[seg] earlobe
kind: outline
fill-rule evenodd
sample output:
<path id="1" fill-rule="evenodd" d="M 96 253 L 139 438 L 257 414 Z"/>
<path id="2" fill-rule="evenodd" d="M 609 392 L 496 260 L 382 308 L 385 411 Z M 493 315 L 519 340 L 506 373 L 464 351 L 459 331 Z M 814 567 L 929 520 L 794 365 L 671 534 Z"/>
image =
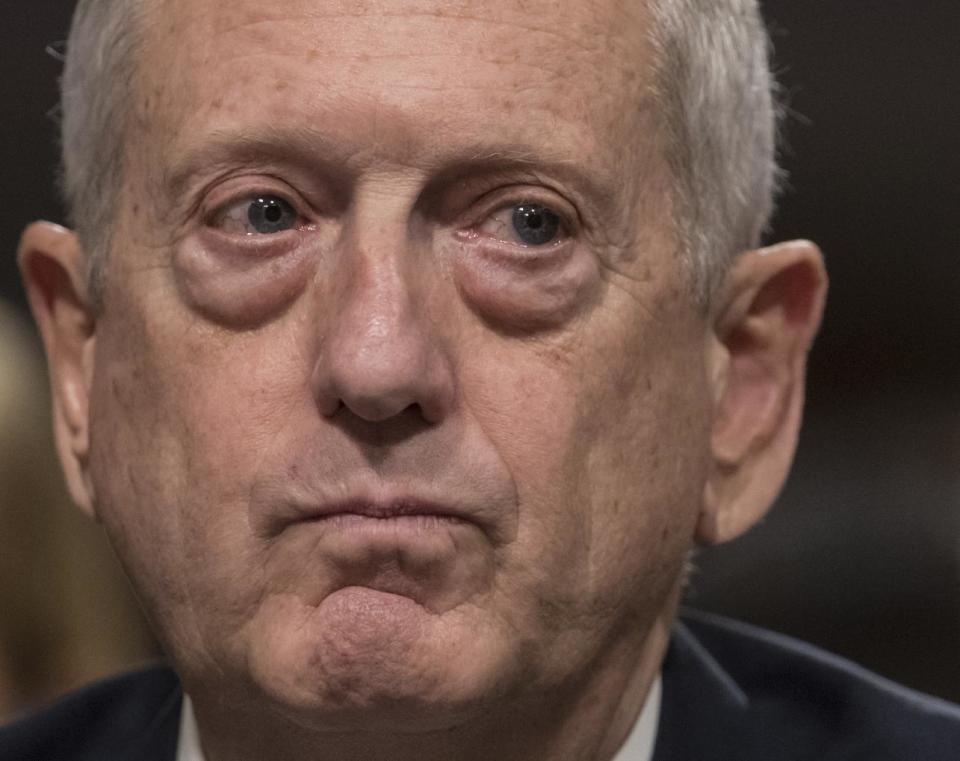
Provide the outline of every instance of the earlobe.
<path id="1" fill-rule="evenodd" d="M 696 537 L 702 544 L 718 544 L 739 536 L 761 519 L 781 489 L 792 463 L 802 414 L 805 382 L 806 358 L 820 323 L 826 296 L 827 279 L 819 249 L 809 242 L 797 241 L 743 254 L 732 266 L 716 308 L 710 356 L 711 381 L 714 385 L 714 411 L 711 442 L 711 469 L 704 493 Z"/>
<path id="2" fill-rule="evenodd" d="M 81 250 L 76 235 L 71 231 L 52 223 L 38 222 L 29 226 L 22 235 L 18 255 L 18 262 L 30 305 L 44 344 L 48 363 L 52 395 L 54 430 L 58 452 L 72 498 L 88 514 L 94 515 L 94 499 L 88 476 L 89 432 L 89 396 L 95 340 L 95 320 L 87 298 Z"/>

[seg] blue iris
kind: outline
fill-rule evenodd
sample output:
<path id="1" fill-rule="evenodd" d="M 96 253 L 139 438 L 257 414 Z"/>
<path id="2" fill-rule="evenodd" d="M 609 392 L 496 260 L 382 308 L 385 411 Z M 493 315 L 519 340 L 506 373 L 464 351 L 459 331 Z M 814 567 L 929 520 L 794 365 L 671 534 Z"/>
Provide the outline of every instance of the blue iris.
<path id="1" fill-rule="evenodd" d="M 262 234 L 272 234 L 291 229 L 296 226 L 297 214 L 289 203 L 280 198 L 272 196 L 262 196 L 251 201 L 247 214 L 249 223 L 256 232 Z"/>
<path id="2" fill-rule="evenodd" d="M 560 217 L 548 208 L 537 204 L 524 204 L 515 206 L 512 217 L 512 224 L 519 239 L 524 243 L 530 245 L 542 245 L 552 241 L 558 234 L 560 227 Z"/>

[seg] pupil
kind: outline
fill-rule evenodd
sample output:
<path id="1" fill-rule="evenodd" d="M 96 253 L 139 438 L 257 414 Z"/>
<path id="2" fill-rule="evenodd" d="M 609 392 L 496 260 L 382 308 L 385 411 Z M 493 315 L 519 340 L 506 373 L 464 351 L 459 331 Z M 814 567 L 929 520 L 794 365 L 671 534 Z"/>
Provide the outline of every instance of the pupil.
<path id="1" fill-rule="evenodd" d="M 274 223 L 278 222 L 282 216 L 282 211 L 276 203 L 272 202 L 265 210 L 265 216 L 268 221 Z"/>

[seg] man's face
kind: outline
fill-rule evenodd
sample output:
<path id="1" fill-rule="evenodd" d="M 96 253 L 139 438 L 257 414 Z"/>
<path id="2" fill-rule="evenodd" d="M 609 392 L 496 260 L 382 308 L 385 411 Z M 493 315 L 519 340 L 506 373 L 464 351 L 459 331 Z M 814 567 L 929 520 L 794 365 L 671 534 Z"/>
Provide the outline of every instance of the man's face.
<path id="1" fill-rule="evenodd" d="M 230 2 L 167 0 L 150 10 L 127 146 L 126 176 L 96 339 L 92 386 L 90 471 L 96 507 L 190 689 L 227 688 L 260 700 L 264 694 L 297 720 L 351 726 L 373 705 L 385 721 L 426 715 L 439 727 L 505 693 L 534 696 L 572 684 L 616 647 L 639 651 L 655 617 L 671 604 L 691 538 L 707 467 L 711 400 L 705 372 L 706 325 L 694 306 L 670 230 L 668 179 L 649 95 L 652 74 L 643 4 L 434 2 Z"/>

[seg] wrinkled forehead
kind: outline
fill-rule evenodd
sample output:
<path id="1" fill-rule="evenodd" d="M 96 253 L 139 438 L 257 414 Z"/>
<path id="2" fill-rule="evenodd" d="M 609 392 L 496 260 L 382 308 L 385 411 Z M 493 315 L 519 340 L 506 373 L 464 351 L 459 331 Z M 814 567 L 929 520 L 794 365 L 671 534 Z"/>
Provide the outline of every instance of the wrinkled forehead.
<path id="1" fill-rule="evenodd" d="M 614 0 L 536 0 L 521 3 L 484 0 L 377 0 L 369 1 L 305 0 L 271 4 L 259 0 L 158 0 L 151 5 L 140 77 L 140 125 L 173 143 L 201 139 L 206 132 L 248 128 L 310 125 L 350 152 L 352 140 L 414 161 L 424 152 L 454 140 L 475 143 L 494 134 L 499 140 L 522 143 L 545 140 L 575 153 L 579 160 L 623 163 L 623 133 L 637 127 L 648 102 L 652 75 L 645 3 Z"/>

